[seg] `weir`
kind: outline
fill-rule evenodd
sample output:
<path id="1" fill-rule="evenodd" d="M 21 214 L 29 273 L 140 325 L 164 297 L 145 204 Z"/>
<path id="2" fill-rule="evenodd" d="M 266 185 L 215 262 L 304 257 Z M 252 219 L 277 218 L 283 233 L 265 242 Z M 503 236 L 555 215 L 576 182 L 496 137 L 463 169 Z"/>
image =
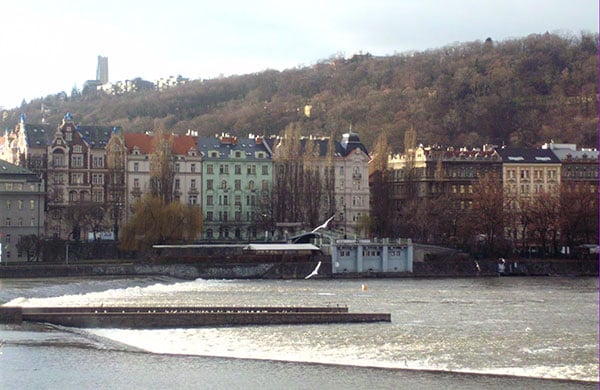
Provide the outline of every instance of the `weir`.
<path id="1" fill-rule="evenodd" d="M 258 325 L 304 324 L 390 322 L 391 322 L 391 313 L 350 313 L 347 307 L 266 307 L 262 306 L 250 307 L 112 307 L 96 307 L 0 307 L 0 323 L 19 324 L 23 321 L 39 322 L 65 326 L 85 328 L 119 328 L 150 329 L 182 327 L 187 328 L 210 326 Z"/>

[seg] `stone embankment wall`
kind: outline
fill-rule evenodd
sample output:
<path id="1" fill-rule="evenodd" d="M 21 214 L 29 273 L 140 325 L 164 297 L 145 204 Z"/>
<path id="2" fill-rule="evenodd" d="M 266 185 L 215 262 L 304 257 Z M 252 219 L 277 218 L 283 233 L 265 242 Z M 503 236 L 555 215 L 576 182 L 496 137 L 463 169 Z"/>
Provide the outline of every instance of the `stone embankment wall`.
<path id="1" fill-rule="evenodd" d="M 298 259 L 291 258 L 286 261 L 270 261 L 260 260 L 237 262 L 239 261 L 209 261 L 177 263 L 140 263 L 134 262 L 118 264 L 60 264 L 28 263 L 6 266 L 0 266 L 0 278 L 76 277 L 97 276 L 137 276 L 160 275 L 190 280 L 199 278 L 208 279 L 288 279 L 303 278 L 313 270 L 318 261 L 321 261 L 320 275 L 329 277 L 331 266 L 330 256 L 315 255 L 310 257 L 302 257 Z"/>
<path id="2" fill-rule="evenodd" d="M 210 261 L 163 264 L 157 263 L 139 263 L 135 262 L 102 264 L 59 264 L 27 263 L 20 265 L 0 265 L 0 278 L 68 277 L 107 276 L 138 276 L 161 275 L 190 280 L 199 278 L 210 279 L 300 279 L 311 272 L 318 261 L 323 261 L 317 278 L 331 278 L 331 257 L 322 255 L 308 258 L 296 259 L 289 258 L 284 261 L 247 261 L 243 262 L 227 261 Z M 413 273 L 388 273 L 336 274 L 335 278 L 388 277 L 459 277 L 492 276 L 498 275 L 498 259 L 475 260 L 465 255 L 457 255 L 447 258 L 432 258 L 421 261 L 413 262 Z M 598 276 L 598 259 L 506 259 L 505 272 L 510 275 L 537 276 Z"/>

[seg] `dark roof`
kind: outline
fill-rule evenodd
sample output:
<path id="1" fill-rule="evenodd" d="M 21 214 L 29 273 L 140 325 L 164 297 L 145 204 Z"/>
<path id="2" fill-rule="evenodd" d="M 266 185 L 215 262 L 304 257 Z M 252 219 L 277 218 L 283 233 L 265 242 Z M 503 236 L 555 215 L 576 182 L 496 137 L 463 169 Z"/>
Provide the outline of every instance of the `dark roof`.
<path id="1" fill-rule="evenodd" d="M 44 148 L 51 144 L 53 138 L 56 130 L 56 126 L 45 124 L 25 124 L 25 132 L 27 139 L 27 144 L 33 148 L 40 147 Z"/>
<path id="2" fill-rule="evenodd" d="M 599 150 L 583 150 L 561 149 L 550 149 L 561 161 L 566 160 L 572 160 L 570 161 L 577 160 L 578 162 L 587 161 L 592 162 L 598 160 L 599 154 Z"/>
<path id="3" fill-rule="evenodd" d="M 255 158 L 255 151 L 262 151 L 266 153 L 267 158 L 271 158 L 271 152 L 267 145 L 263 144 L 263 139 L 259 138 L 238 138 L 234 136 L 222 136 L 220 137 L 203 137 L 198 139 L 198 148 L 204 159 L 208 158 L 210 159 L 208 152 L 211 151 L 219 151 L 218 159 L 228 159 L 231 157 L 229 151 L 233 150 L 245 152 L 246 158 Z"/>
<path id="4" fill-rule="evenodd" d="M 106 146 L 115 128 L 111 126 L 77 126 L 77 129 L 80 133 L 85 141 L 93 148 L 99 148 L 104 149 Z"/>
<path id="5" fill-rule="evenodd" d="M 537 163 L 541 164 L 546 163 L 560 163 L 560 161 L 552 151 L 548 149 L 524 148 L 504 148 L 496 150 L 502 158 L 503 163 L 509 163 L 521 164 L 526 163 L 528 164 Z"/>
<path id="6" fill-rule="evenodd" d="M 345 157 L 349 155 L 353 150 L 358 149 L 362 150 L 363 153 L 368 156 L 368 152 L 366 148 L 362 142 L 361 142 L 359 137 L 357 133 L 348 132 L 342 135 L 342 140 L 340 143 L 341 151 L 341 155 Z"/>
<path id="7" fill-rule="evenodd" d="M 51 144 L 57 129 L 56 126 L 45 124 L 25 124 L 28 145 L 31 147 L 46 147 Z M 77 126 L 77 129 L 80 133 L 85 141 L 93 148 L 98 148 L 103 149 L 107 144 L 115 128 L 111 126 Z"/>
<path id="8" fill-rule="evenodd" d="M 25 168 L 7 162 L 3 160 L 0 160 L 0 179 L 15 179 L 31 181 L 40 181 L 39 177 L 33 172 Z"/>

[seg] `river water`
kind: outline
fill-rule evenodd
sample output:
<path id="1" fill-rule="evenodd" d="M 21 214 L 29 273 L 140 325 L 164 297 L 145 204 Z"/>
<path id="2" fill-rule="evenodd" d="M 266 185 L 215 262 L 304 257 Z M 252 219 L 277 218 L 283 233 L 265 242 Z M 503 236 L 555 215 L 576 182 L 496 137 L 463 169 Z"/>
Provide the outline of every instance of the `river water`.
<path id="1" fill-rule="evenodd" d="M 22 306 L 149 306 L 154 305 L 177 306 L 348 306 L 350 312 L 390 312 L 392 323 L 263 326 L 146 330 L 116 329 L 72 329 L 39 324 L 0 327 L 0 389 L 49 388 L 168 388 L 269 389 L 442 388 L 471 389 L 488 388 L 598 388 L 598 278 L 521 277 L 449 279 L 279 280 L 205 280 L 185 281 L 157 277 L 129 279 L 62 279 L 0 280 L 0 303 Z"/>

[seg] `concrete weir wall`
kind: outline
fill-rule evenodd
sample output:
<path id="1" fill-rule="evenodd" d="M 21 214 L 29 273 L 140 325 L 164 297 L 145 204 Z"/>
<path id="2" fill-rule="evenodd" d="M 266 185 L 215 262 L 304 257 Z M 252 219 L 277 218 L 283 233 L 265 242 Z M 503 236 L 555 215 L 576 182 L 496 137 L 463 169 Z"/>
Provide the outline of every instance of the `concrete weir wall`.
<path id="1" fill-rule="evenodd" d="M 168 308 L 161 307 L 129 308 L 122 307 L 116 308 L 92 308 L 88 307 L 66 308 L 38 308 L 0 307 L 0 323 L 18 324 L 22 321 L 40 322 L 72 327 L 89 328 L 123 328 L 146 329 L 184 327 L 188 328 L 208 326 L 259 325 L 294 324 L 341 323 L 391 322 L 391 317 L 390 313 L 348 313 L 347 308 L 333 307 L 286 307 L 202 307 Z"/>

